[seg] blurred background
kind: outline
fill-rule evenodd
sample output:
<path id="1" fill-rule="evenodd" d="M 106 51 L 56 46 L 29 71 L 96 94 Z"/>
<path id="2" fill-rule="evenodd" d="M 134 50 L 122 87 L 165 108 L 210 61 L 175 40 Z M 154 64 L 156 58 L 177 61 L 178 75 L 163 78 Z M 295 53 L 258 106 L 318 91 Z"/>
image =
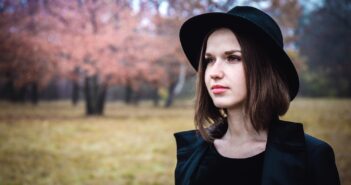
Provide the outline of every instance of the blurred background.
<path id="1" fill-rule="evenodd" d="M 307 133 L 326 141 L 333 147 L 342 184 L 351 185 L 351 148 L 349 143 L 351 139 L 351 18 L 351 1 L 345 0 L 152 0 L 0 0 L 0 185 L 17 184 L 74 184 L 161 185 L 174 184 L 173 176 L 176 160 L 176 148 L 172 133 L 193 128 L 193 112 L 196 74 L 187 61 L 180 46 L 178 35 L 180 26 L 187 18 L 204 12 L 227 11 L 237 5 L 250 5 L 261 9 L 273 16 L 282 28 L 286 50 L 292 59 L 300 77 L 300 90 L 298 96 L 291 104 L 289 111 L 282 119 L 304 123 L 304 128 Z"/>

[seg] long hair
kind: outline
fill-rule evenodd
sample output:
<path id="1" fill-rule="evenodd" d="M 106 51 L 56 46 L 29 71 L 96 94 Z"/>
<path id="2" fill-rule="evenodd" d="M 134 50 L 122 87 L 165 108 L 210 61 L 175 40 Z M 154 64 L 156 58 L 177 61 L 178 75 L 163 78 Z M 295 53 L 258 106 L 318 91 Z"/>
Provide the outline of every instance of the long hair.
<path id="1" fill-rule="evenodd" d="M 239 30 L 230 29 L 236 36 L 241 47 L 246 83 L 247 93 L 247 97 L 244 103 L 245 116 L 249 118 L 252 124 L 253 128 L 257 131 L 268 129 L 270 122 L 285 114 L 289 107 L 290 102 L 288 86 L 284 80 L 277 64 L 279 61 L 274 57 L 274 53 L 269 50 L 269 46 L 265 45 L 266 42 L 258 37 L 254 37 L 245 31 L 245 33 Z M 219 138 L 223 136 L 228 127 L 226 119 L 223 115 L 223 111 L 215 106 L 209 94 L 205 84 L 204 76 L 206 68 L 206 63 L 204 62 L 204 58 L 208 38 L 217 28 L 209 32 L 203 41 L 198 68 L 196 87 L 195 116 L 194 115 L 195 126 L 199 131 L 204 140 L 212 143 L 215 138 Z"/>

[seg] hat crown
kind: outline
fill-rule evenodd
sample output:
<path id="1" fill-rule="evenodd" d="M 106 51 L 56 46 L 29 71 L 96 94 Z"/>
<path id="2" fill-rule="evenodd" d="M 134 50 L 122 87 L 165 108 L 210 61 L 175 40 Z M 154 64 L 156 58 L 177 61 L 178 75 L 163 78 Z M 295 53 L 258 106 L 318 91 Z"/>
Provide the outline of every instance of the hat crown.
<path id="1" fill-rule="evenodd" d="M 282 48 L 284 47 L 282 33 L 278 25 L 269 15 L 262 11 L 256 8 L 247 6 L 237 6 L 226 12 L 229 14 L 236 16 L 238 16 L 251 22 L 258 26 L 276 42 L 276 44 Z"/>

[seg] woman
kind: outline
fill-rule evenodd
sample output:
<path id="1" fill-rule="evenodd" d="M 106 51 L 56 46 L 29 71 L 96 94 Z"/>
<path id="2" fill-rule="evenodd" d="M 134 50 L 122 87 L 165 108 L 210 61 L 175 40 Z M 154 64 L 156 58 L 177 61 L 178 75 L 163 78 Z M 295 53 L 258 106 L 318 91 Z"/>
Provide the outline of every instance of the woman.
<path id="1" fill-rule="evenodd" d="M 182 26 L 180 32 L 180 38 L 183 49 L 192 66 L 196 69 L 198 74 L 195 117 L 196 130 L 175 133 L 177 145 L 177 164 L 175 172 L 175 181 L 177 185 L 205 184 L 222 185 L 226 184 L 253 185 L 298 185 L 302 184 L 311 185 L 340 185 L 333 149 L 325 142 L 304 133 L 302 124 L 279 120 L 279 116 L 284 115 L 287 111 L 290 103 L 296 96 L 299 86 L 299 79 L 293 64 L 283 49 L 283 41 L 281 32 L 279 27 L 270 16 L 254 7 L 234 7 L 228 13 L 207 13 L 189 19 Z"/>

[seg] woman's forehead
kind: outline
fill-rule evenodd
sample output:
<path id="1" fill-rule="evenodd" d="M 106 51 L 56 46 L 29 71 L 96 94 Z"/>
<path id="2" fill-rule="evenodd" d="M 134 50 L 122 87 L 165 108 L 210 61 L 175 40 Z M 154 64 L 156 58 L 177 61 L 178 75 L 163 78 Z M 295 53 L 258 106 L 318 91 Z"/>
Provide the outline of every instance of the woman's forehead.
<path id="1" fill-rule="evenodd" d="M 214 31 L 214 32 L 209 35 L 207 42 L 206 50 L 206 54 L 215 53 L 219 53 L 217 52 L 224 53 L 228 53 L 234 51 L 241 51 L 241 49 L 240 45 L 236 36 L 230 29 L 226 28 L 221 28 Z"/>

